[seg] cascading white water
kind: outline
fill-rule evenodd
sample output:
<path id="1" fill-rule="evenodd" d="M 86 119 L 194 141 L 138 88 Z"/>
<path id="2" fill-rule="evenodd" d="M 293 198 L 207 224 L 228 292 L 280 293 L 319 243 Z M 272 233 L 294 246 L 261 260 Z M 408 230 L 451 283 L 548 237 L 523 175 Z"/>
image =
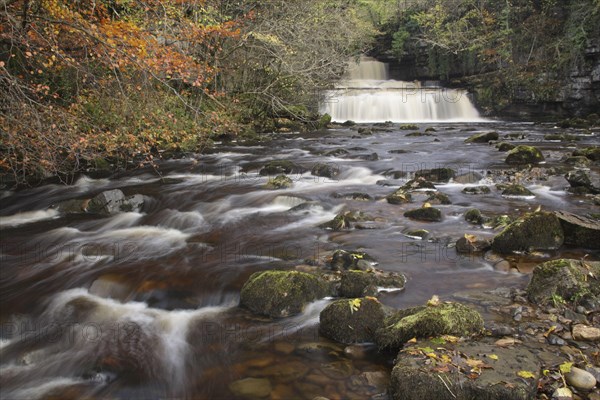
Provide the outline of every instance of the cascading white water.
<path id="1" fill-rule="evenodd" d="M 348 78 L 339 83 L 336 89 L 327 93 L 326 100 L 321 104 L 320 111 L 331 115 L 333 121 L 342 122 L 349 120 L 359 123 L 368 123 L 389 121 L 396 122 L 429 122 L 452 121 L 459 122 L 482 121 L 477 111 L 468 97 L 466 91 L 439 87 L 423 87 L 420 82 L 407 82 L 388 79 L 387 64 L 375 60 L 371 58 L 363 57 L 360 62 L 352 65 L 348 72 Z"/>

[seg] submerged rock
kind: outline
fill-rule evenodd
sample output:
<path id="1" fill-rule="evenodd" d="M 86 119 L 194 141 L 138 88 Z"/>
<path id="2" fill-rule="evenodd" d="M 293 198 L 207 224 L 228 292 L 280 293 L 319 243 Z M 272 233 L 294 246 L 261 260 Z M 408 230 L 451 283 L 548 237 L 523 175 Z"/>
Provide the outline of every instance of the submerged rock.
<path id="1" fill-rule="evenodd" d="M 464 400 L 484 399 L 489 400 L 531 400 L 535 398 L 541 366 L 534 352 L 522 347 L 506 349 L 496 346 L 492 343 L 444 343 L 420 342 L 407 348 L 399 354 L 391 378 L 391 395 L 394 400 L 421 400 L 425 399 Z M 435 362 L 428 362 L 431 357 L 424 357 L 424 347 L 436 355 Z M 522 378 L 517 375 L 517 371 L 528 371 L 532 373 L 531 378 Z M 492 354 L 496 356 L 492 358 L 485 357 Z"/>
<path id="2" fill-rule="evenodd" d="M 469 194 L 477 195 L 484 194 L 489 194 L 491 191 L 489 187 L 487 186 L 475 186 L 473 187 L 467 187 L 462 190 L 462 193 Z"/>
<path id="3" fill-rule="evenodd" d="M 559 221 L 554 213 L 546 212 L 537 212 L 528 214 L 507 226 L 504 230 L 493 239 L 492 245 L 492 249 L 499 253 L 506 253 L 523 251 L 544 250 L 554 250 L 560 248 L 564 241 L 564 237 L 563 230 Z"/>
<path id="4" fill-rule="evenodd" d="M 518 184 L 513 184 L 508 186 L 503 190 L 502 195 L 503 196 L 509 197 L 513 197 L 534 196 L 533 192 L 532 192 L 523 186 Z"/>
<path id="5" fill-rule="evenodd" d="M 426 190 L 424 189 L 436 190 L 436 189 L 435 185 L 431 182 L 428 181 L 422 177 L 420 177 L 408 181 L 406 184 L 401 187 L 401 189 L 408 191 L 415 190 Z"/>
<path id="6" fill-rule="evenodd" d="M 476 183 L 482 180 L 484 176 L 477 172 L 467 172 L 469 173 L 462 174 L 454 178 L 453 181 L 457 183 L 466 184 L 471 184 Z"/>
<path id="7" fill-rule="evenodd" d="M 484 133 L 476 134 L 472 136 L 465 140 L 465 143 L 487 143 L 490 141 L 498 140 L 500 135 L 496 132 L 486 132 L 488 133 Z"/>
<path id="8" fill-rule="evenodd" d="M 541 152 L 538 148 L 531 146 L 520 145 L 515 148 L 509 152 L 505 160 L 505 163 L 511 165 L 529 164 L 541 162 L 545 160 Z"/>
<path id="9" fill-rule="evenodd" d="M 326 307 L 320 314 L 320 320 L 319 333 L 332 340 L 345 344 L 371 342 L 375 340 L 375 332 L 383 326 L 385 315 L 384 306 L 375 299 L 370 297 L 347 299 L 335 301 Z"/>
<path id="10" fill-rule="evenodd" d="M 441 182 L 446 183 L 456 176 L 456 171 L 450 168 L 435 168 L 437 169 L 420 170 L 415 173 L 415 178 L 423 178 L 428 181 L 435 182 Z"/>
<path id="11" fill-rule="evenodd" d="M 377 333 L 376 341 L 380 348 L 399 348 L 410 339 L 433 337 L 444 335 L 467 335 L 480 332 L 484 326 L 484 322 L 480 314 L 470 307 L 457 303 L 443 303 L 436 306 L 422 306 L 398 311 L 385 319 L 384 325 Z"/>
<path id="12" fill-rule="evenodd" d="M 339 166 L 335 164 L 329 164 L 319 163 L 314 166 L 311 171 L 312 175 L 334 179 L 340 174 Z"/>
<path id="13" fill-rule="evenodd" d="M 324 281 L 311 274 L 294 271 L 264 271 L 253 273 L 242 288 L 240 295 L 240 305 L 255 313 L 275 318 L 281 318 L 300 313 L 306 304 L 326 296 L 329 289 Z"/>
<path id="14" fill-rule="evenodd" d="M 594 376 L 589 372 L 579 368 L 575 367 L 571 367 L 570 371 L 565 374 L 565 379 L 568 384 L 577 389 L 582 390 L 589 390 L 593 389 L 596 385 L 596 380 Z"/>
<path id="15" fill-rule="evenodd" d="M 263 166 L 263 168 L 258 172 L 262 176 L 275 176 L 285 174 L 300 173 L 304 172 L 304 168 L 303 168 L 288 160 L 276 160 L 272 161 Z"/>
<path id="16" fill-rule="evenodd" d="M 422 208 L 406 211 L 403 215 L 406 217 L 417 220 L 429 222 L 438 222 L 442 220 L 442 214 L 440 210 L 436 208 L 432 207 L 422 207 Z"/>
<path id="17" fill-rule="evenodd" d="M 591 249 L 600 249 L 600 221 L 563 211 L 557 211 L 555 214 L 559 220 L 564 232 L 565 244 Z"/>
<path id="18" fill-rule="evenodd" d="M 465 213 L 464 217 L 466 221 L 472 224 L 478 225 L 482 225 L 486 220 L 486 219 L 478 209 L 471 209 Z"/>
<path id="19" fill-rule="evenodd" d="M 445 194 L 441 192 L 427 192 L 428 196 L 427 201 L 431 204 L 436 204 L 447 205 L 452 204 L 452 203 L 449 197 Z"/>
<path id="20" fill-rule="evenodd" d="M 554 304 L 564 302 L 570 302 L 578 304 L 587 301 L 597 299 L 600 294 L 600 262 L 596 262 L 565 259 L 560 259 L 546 262 L 535 267 L 533 271 L 531 279 L 526 289 L 529 300 L 533 303 L 542 305 L 549 304 Z"/>
<path id="21" fill-rule="evenodd" d="M 264 378 L 246 378 L 239 380 L 235 381 L 229 384 L 229 389 L 234 396 L 238 397 L 252 399 L 268 397 L 271 392 L 272 388 L 269 380 Z"/>
<path id="22" fill-rule="evenodd" d="M 366 253 L 357 251 L 351 252 L 343 250 L 336 250 L 333 254 L 329 265 L 331 269 L 335 271 L 356 270 L 369 271 L 374 269 L 374 267 L 377 263 L 373 258 Z"/>

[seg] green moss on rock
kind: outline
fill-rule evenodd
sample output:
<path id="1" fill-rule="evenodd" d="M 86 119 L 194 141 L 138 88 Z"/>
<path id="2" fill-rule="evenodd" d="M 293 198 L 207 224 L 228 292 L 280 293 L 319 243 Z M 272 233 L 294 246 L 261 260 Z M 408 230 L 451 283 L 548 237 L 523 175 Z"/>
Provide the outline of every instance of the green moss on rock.
<path id="1" fill-rule="evenodd" d="M 465 143 L 487 143 L 490 141 L 498 140 L 500 135 L 496 132 L 488 132 L 486 133 L 482 133 L 474 135 L 465 140 Z"/>
<path id="2" fill-rule="evenodd" d="M 385 315 L 384 306 L 375 299 L 369 297 L 365 298 L 360 298 L 339 300 L 335 301 L 326 307 L 320 314 L 320 320 L 319 333 L 324 336 L 332 340 L 345 344 L 371 342 L 375 341 L 375 332 L 383 326 Z"/>
<path id="3" fill-rule="evenodd" d="M 539 149 L 532 146 L 520 145 L 515 148 L 509 152 L 505 160 L 505 163 L 511 165 L 529 164 L 541 162 L 545 160 L 544 157 Z"/>
<path id="4" fill-rule="evenodd" d="M 306 304 L 326 296 L 328 289 L 326 283 L 313 275 L 296 271 L 263 271 L 252 274 L 242 288 L 240 296 L 240 305 L 255 313 L 275 318 L 281 318 L 300 313 Z"/>
<path id="5" fill-rule="evenodd" d="M 467 194 L 477 195 L 484 194 L 489 194 L 491 191 L 489 187 L 487 186 L 474 186 L 472 187 L 467 187 L 462 190 L 462 193 Z"/>
<path id="6" fill-rule="evenodd" d="M 587 297 L 598 297 L 600 294 L 600 262 L 583 262 L 579 260 L 562 259 L 542 263 L 534 268 L 531 279 L 527 287 L 527 295 L 530 301 L 536 304 L 552 304 L 558 298 L 574 303 L 579 303 Z"/>
<path id="7" fill-rule="evenodd" d="M 290 178 L 285 175 L 279 175 L 276 177 L 268 180 L 268 181 L 265 188 L 274 190 L 281 189 L 285 189 L 290 188 L 293 186 L 293 182 L 291 178 Z"/>
<path id="8" fill-rule="evenodd" d="M 506 142 L 501 142 L 496 145 L 496 148 L 501 152 L 507 152 L 512 150 L 516 147 L 514 144 Z"/>
<path id="9" fill-rule="evenodd" d="M 502 195 L 510 197 L 511 196 L 534 196 L 534 194 L 529 190 L 523 186 L 518 184 L 513 184 L 508 186 L 503 190 Z"/>
<path id="10" fill-rule="evenodd" d="M 522 251 L 545 250 L 554 250 L 560 248 L 564 241 L 564 232 L 558 219 L 553 213 L 547 212 L 536 212 L 528 214 L 507 226 L 504 230 L 493 239 L 492 245 L 492 249 L 499 253 L 508 253 Z"/>
<path id="11" fill-rule="evenodd" d="M 478 225 L 482 225 L 485 221 L 484 217 L 478 209 L 470 209 L 465 213 L 464 217 L 466 221 L 472 224 Z"/>
<path id="12" fill-rule="evenodd" d="M 410 203 L 412 199 L 412 198 L 411 194 L 404 189 L 400 188 L 395 191 L 386 197 L 386 201 L 390 204 L 398 205 L 399 204 Z"/>
<path id="13" fill-rule="evenodd" d="M 377 333 L 376 342 L 380 348 L 399 348 L 409 340 L 415 337 L 420 338 L 434 337 L 444 335 L 453 335 L 462 336 L 480 332 L 483 328 L 484 321 L 479 313 L 470 307 L 457 303 L 443 303 L 436 306 L 422 306 L 398 311 L 384 321 L 384 326 Z"/>
<path id="14" fill-rule="evenodd" d="M 406 211 L 403 215 L 406 217 L 417 220 L 429 222 L 438 222 L 442 220 L 442 214 L 440 210 L 433 207 L 422 207 L 422 208 Z"/>
<path id="15" fill-rule="evenodd" d="M 565 244 L 596 250 L 600 249 L 600 221 L 591 218 L 562 211 L 559 211 L 554 213 L 558 217 L 564 232 L 565 240 Z"/>
<path id="16" fill-rule="evenodd" d="M 400 289 L 404 287 L 406 279 L 402 274 L 391 272 L 385 272 L 377 270 L 371 271 L 350 270 L 342 272 L 339 291 L 339 297 L 345 297 L 352 298 L 368 296 L 378 296 L 378 287 Z"/>
<path id="17" fill-rule="evenodd" d="M 373 270 L 375 265 L 377 264 L 374 259 L 365 252 L 355 251 L 337 250 L 333 253 L 329 267 L 335 271 L 356 270 L 367 271 Z"/>
<path id="18" fill-rule="evenodd" d="M 415 173 L 415 177 L 419 178 L 420 177 L 432 182 L 447 182 L 456 176 L 456 171 L 450 168 L 435 168 L 437 169 L 420 170 Z"/>
<path id="19" fill-rule="evenodd" d="M 300 167 L 288 160 L 274 160 L 264 165 L 264 167 L 258 172 L 262 176 L 275 176 L 283 174 L 288 174 L 295 173 L 304 172 L 303 168 Z"/>

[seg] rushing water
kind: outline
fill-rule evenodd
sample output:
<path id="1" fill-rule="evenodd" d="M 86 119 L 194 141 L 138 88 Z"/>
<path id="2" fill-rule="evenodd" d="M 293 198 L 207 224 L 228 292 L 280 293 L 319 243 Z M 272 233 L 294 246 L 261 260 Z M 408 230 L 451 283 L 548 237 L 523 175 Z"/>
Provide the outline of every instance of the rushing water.
<path id="1" fill-rule="evenodd" d="M 471 102 L 466 91 L 439 87 L 427 85 L 417 81 L 413 82 L 396 81 L 389 78 L 386 64 L 366 57 L 350 68 L 347 79 L 343 80 L 336 89 L 327 94 L 327 98 L 321 106 L 321 112 L 330 114 L 334 121 L 343 122 L 349 120 L 360 123 L 369 123 L 385 121 L 400 122 L 438 122 L 442 121 L 469 122 L 482 121 L 477 111 Z"/>
<path id="2" fill-rule="evenodd" d="M 374 127 L 373 136 L 358 135 L 355 127 L 313 133 L 276 135 L 272 141 L 255 147 L 219 146 L 216 153 L 161 164 L 162 179 L 149 171 L 136 171 L 106 180 L 83 177 L 72 186 L 48 185 L 23 191 L 3 193 L 0 222 L 2 230 L 0 381 L 2 399 L 75 398 L 159 399 L 166 398 L 231 399 L 230 382 L 249 377 L 268 379 L 270 398 L 300 399 L 323 395 L 332 399 L 367 398 L 384 390 L 357 378 L 367 373 L 387 374 L 393 355 L 379 354 L 369 346 L 363 359 L 349 358 L 341 347 L 318 336 L 318 313 L 330 300 L 315 301 L 301 315 L 279 321 L 255 317 L 237 307 L 241 285 L 250 274 L 262 269 L 289 268 L 314 258 L 323 259 L 333 248 L 363 249 L 378 260 L 380 269 L 405 273 L 409 279 L 405 291 L 382 294 L 382 302 L 399 308 L 423 303 L 434 294 L 446 299 L 459 290 L 526 285 L 527 274 L 498 271 L 482 257 L 458 257 L 451 244 L 466 232 L 492 238 L 494 231 L 466 224 L 462 215 L 473 206 L 488 213 L 517 215 L 540 206 L 548 210 L 562 209 L 584 214 L 592 207 L 587 199 L 565 193 L 566 181 L 559 176 L 546 180 L 542 174 L 524 182 L 536 198 L 504 199 L 492 184 L 505 179 L 504 155 L 492 146 L 464 144 L 464 139 L 479 131 L 497 130 L 501 136 L 515 134 L 520 142 L 539 144 L 548 158 L 544 168 L 558 165 L 568 146 L 541 141 L 544 134 L 559 130 L 549 125 L 495 122 L 480 124 L 421 124 L 420 131 L 434 127 L 433 136 L 410 136 L 397 125 Z M 448 195 L 454 204 L 441 207 L 445 219 L 439 223 L 414 222 L 401 216 L 406 209 L 420 205 L 390 205 L 383 199 L 417 170 L 444 166 L 460 173 L 477 172 L 483 177 L 476 184 L 492 186 L 492 193 L 476 197 L 460 191 L 471 184 L 441 183 L 437 188 Z M 65 214 L 50 206 L 66 199 L 87 198 L 112 187 L 146 196 L 143 210 L 108 216 Z M 294 187 L 287 190 L 265 190 L 266 177 L 258 175 L 259 166 L 273 159 L 289 159 L 309 170 L 317 163 L 331 163 L 341 172 L 336 179 L 314 177 L 309 172 L 292 175 Z M 331 232 L 318 227 L 343 209 L 360 210 L 373 217 L 372 229 Z M 407 229 L 426 228 L 433 240 L 424 241 L 406 236 Z M 598 142 L 596 136 L 574 131 L 581 139 L 577 146 Z M 530 259 L 515 259 L 513 263 L 526 273 L 531 266 Z M 348 193 L 367 192 L 374 200 L 352 200 Z M 341 148 L 349 152 L 342 158 L 325 154 Z"/>

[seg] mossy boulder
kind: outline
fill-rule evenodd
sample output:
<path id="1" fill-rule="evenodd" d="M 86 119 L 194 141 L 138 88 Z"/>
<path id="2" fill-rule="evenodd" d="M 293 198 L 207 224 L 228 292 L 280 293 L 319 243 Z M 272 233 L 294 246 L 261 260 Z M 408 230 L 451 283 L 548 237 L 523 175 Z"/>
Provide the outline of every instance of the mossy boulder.
<path id="1" fill-rule="evenodd" d="M 121 190 L 117 189 L 113 189 L 101 193 L 92 198 L 87 204 L 85 211 L 90 213 L 108 215 L 123 212 L 137 212 L 141 210 L 144 204 L 144 196 L 139 194 L 129 196 L 125 196 Z"/>
<path id="2" fill-rule="evenodd" d="M 390 204 L 398 205 L 399 204 L 410 203 L 412 199 L 412 197 L 410 193 L 403 188 L 400 188 L 395 191 L 387 196 L 386 197 L 386 201 Z"/>
<path id="3" fill-rule="evenodd" d="M 596 262 L 566 259 L 560 259 L 546 262 L 535 267 L 533 271 L 531 279 L 526 289 L 529 300 L 534 303 L 539 305 L 550 304 L 554 305 L 558 302 L 568 302 L 578 304 L 591 298 L 598 298 L 600 295 L 600 262 Z"/>
<path id="4" fill-rule="evenodd" d="M 435 306 L 421 306 L 398 311 L 385 319 L 383 327 L 376 332 L 376 342 L 380 348 L 399 348 L 412 338 L 422 338 L 435 337 L 443 335 L 450 335 L 463 336 L 477 333 L 483 330 L 484 321 L 480 314 L 472 308 L 459 303 L 442 303 Z"/>
<path id="5" fill-rule="evenodd" d="M 407 211 L 403 214 L 405 217 L 421 221 L 430 222 L 438 222 L 442 220 L 442 214 L 440 210 L 436 208 L 432 207 L 424 207 Z"/>
<path id="6" fill-rule="evenodd" d="M 336 250 L 332 255 L 329 265 L 330 269 L 336 271 L 354 270 L 369 271 L 373 270 L 377 263 L 371 256 L 364 252 L 356 251 Z"/>
<path id="7" fill-rule="evenodd" d="M 491 191 L 489 187 L 487 186 L 471 186 L 473 187 L 469 187 L 463 188 L 462 193 L 467 194 L 478 195 L 485 194 L 489 194 Z"/>
<path id="8" fill-rule="evenodd" d="M 436 188 L 434 184 L 428 181 L 422 177 L 419 177 L 408 181 L 405 185 L 404 185 L 400 188 L 407 191 L 414 190 L 436 190 Z"/>
<path id="9" fill-rule="evenodd" d="M 486 219 L 478 209 L 470 209 L 465 213 L 464 217 L 466 221 L 472 224 L 478 225 L 482 225 L 486 220 Z"/>
<path id="10" fill-rule="evenodd" d="M 484 133 L 476 134 L 472 136 L 465 140 L 465 143 L 487 143 L 491 141 L 494 141 L 499 139 L 499 134 L 496 132 L 486 132 L 488 133 Z"/>
<path id="11" fill-rule="evenodd" d="M 329 114 L 325 113 L 319 118 L 318 123 L 318 129 L 322 129 L 327 127 L 332 122 L 332 118 Z"/>
<path id="12" fill-rule="evenodd" d="M 583 248 L 596 250 L 600 249 L 600 221 L 563 211 L 554 212 L 558 218 L 563 229 L 566 244 Z"/>
<path id="13" fill-rule="evenodd" d="M 404 233 L 407 236 L 413 238 L 417 238 L 422 240 L 427 238 L 430 234 L 430 232 L 424 229 L 417 229 L 415 230 L 410 230 Z"/>
<path id="14" fill-rule="evenodd" d="M 346 344 L 372 342 L 375 340 L 375 332 L 383 326 L 385 315 L 384 306 L 375 299 L 370 297 L 346 299 L 335 301 L 326 307 L 320 314 L 320 318 L 319 333 L 325 337 L 338 342 Z"/>
<path id="15" fill-rule="evenodd" d="M 398 400 L 534 400 L 536 395 L 538 378 L 540 378 L 541 364 L 535 352 L 523 347 L 502 348 L 494 344 L 493 339 L 475 342 L 440 343 L 440 340 L 422 341 L 406 346 L 396 359 L 396 363 L 392 371 L 390 389 L 391 399 Z M 533 375 L 533 379 L 524 379 L 518 376 L 517 371 L 530 371 Z M 432 357 L 424 357 L 424 349 L 436 355 L 435 362 L 431 362 Z M 487 367 L 471 367 L 478 362 Z M 495 358 L 486 358 L 486 355 L 496 354 Z"/>
<path id="16" fill-rule="evenodd" d="M 470 254 L 483 252 L 488 250 L 491 246 L 491 242 L 487 239 L 478 238 L 473 235 L 469 235 L 467 234 L 457 240 L 455 248 L 457 253 L 462 254 Z"/>
<path id="17" fill-rule="evenodd" d="M 538 250 L 555 250 L 561 247 L 564 241 L 564 233 L 559 220 L 555 214 L 550 212 L 535 212 L 526 215 L 507 226 L 504 230 L 493 239 L 492 245 L 492 249 L 499 253 L 503 253 L 520 252 Z"/>
<path id="18" fill-rule="evenodd" d="M 506 142 L 501 142 L 497 144 L 496 147 L 500 152 L 507 152 L 512 150 L 517 146 L 513 144 Z"/>
<path id="19" fill-rule="evenodd" d="M 296 271 L 263 271 L 252 274 L 242 288 L 240 295 L 240 305 L 257 314 L 264 315 L 274 318 L 282 318 L 301 313 L 306 304 L 324 297 L 328 294 L 328 287 L 325 282 L 313 275 Z"/>
<path id="20" fill-rule="evenodd" d="M 447 205 L 452 204 L 452 203 L 449 197 L 444 193 L 436 191 L 431 191 L 427 192 L 428 195 L 427 202 L 434 205 Z"/>
<path id="21" fill-rule="evenodd" d="M 285 189 L 290 188 L 293 186 L 293 182 L 291 178 L 290 178 L 285 175 L 279 175 L 274 178 L 270 179 L 269 179 L 265 187 L 268 189 L 276 190 L 279 189 Z"/>
<path id="22" fill-rule="evenodd" d="M 523 197 L 534 196 L 533 192 L 532 192 L 523 186 L 518 184 L 513 184 L 508 186 L 503 190 L 502 195 L 502 196 L 509 197 Z"/>
<path id="23" fill-rule="evenodd" d="M 505 163 L 511 165 L 532 164 L 541 162 L 545 160 L 544 156 L 538 148 L 532 146 L 520 145 L 508 152 Z"/>
<path id="24" fill-rule="evenodd" d="M 577 150 L 573 152 L 573 156 L 584 156 L 589 159 L 593 161 L 600 161 L 600 147 L 596 146 L 597 147 L 591 147 L 580 149 Z"/>
<path id="25" fill-rule="evenodd" d="M 342 273 L 339 290 L 339 297 L 345 297 L 352 298 L 370 296 L 377 296 L 379 287 L 386 288 L 403 289 L 407 279 L 402 274 L 391 272 L 385 272 L 378 270 L 369 271 L 349 270 Z"/>
<path id="26" fill-rule="evenodd" d="M 264 165 L 262 169 L 258 172 L 262 176 L 276 176 L 284 174 L 300 173 L 304 172 L 304 168 L 303 168 L 288 160 L 273 160 Z"/>
<path id="27" fill-rule="evenodd" d="M 311 173 L 312 175 L 334 179 L 340 174 L 340 170 L 338 165 L 331 163 L 318 163 L 312 168 Z"/>
<path id="28" fill-rule="evenodd" d="M 354 223 L 367 220 L 368 218 L 366 215 L 359 211 L 346 210 L 339 213 L 335 216 L 333 220 L 327 222 L 320 225 L 321 228 L 328 229 L 336 231 L 347 230 L 352 228 Z"/>
<path id="29" fill-rule="evenodd" d="M 589 174 L 583 170 L 576 170 L 568 172 L 565 176 L 565 178 L 569 183 L 572 189 L 576 191 L 582 191 L 586 193 L 600 194 L 600 187 L 597 187 L 592 181 Z"/>
<path id="30" fill-rule="evenodd" d="M 456 176 L 456 171 L 450 168 L 435 168 L 437 169 L 420 170 L 415 173 L 415 178 L 423 178 L 428 181 L 435 182 L 442 182 L 446 183 Z"/>
<path id="31" fill-rule="evenodd" d="M 413 124 L 403 124 L 399 126 L 398 129 L 403 130 L 418 130 L 419 128 L 417 125 Z"/>

